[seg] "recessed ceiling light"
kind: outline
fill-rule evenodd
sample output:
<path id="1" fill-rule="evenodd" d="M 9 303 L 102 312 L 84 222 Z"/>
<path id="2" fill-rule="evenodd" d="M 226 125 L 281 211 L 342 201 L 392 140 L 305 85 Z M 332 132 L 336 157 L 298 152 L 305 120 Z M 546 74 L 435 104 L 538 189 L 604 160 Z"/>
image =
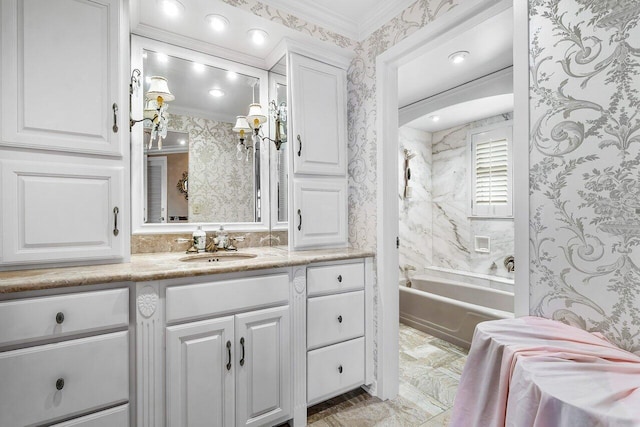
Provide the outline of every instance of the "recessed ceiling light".
<path id="1" fill-rule="evenodd" d="M 227 75 L 228 80 L 233 81 L 237 80 L 238 76 L 237 72 L 229 71 L 228 70 Z"/>
<path id="2" fill-rule="evenodd" d="M 225 17 L 221 15 L 215 14 L 211 14 L 204 17 L 209 24 L 212 29 L 217 32 L 222 32 L 227 28 L 229 24 L 229 20 Z"/>
<path id="3" fill-rule="evenodd" d="M 179 144 L 181 145 L 185 145 L 186 143 L 187 142 L 183 139 L 181 139 L 180 141 L 179 139 Z"/>
<path id="4" fill-rule="evenodd" d="M 165 54 L 161 53 L 157 53 L 156 56 L 158 62 L 162 63 L 166 63 L 168 60 L 168 56 Z"/>
<path id="5" fill-rule="evenodd" d="M 171 17 L 175 17 L 181 14 L 184 10 L 184 5 L 177 0 L 158 0 L 159 5 L 161 9 L 166 15 Z"/>
<path id="6" fill-rule="evenodd" d="M 221 97 L 225 95 L 225 92 L 222 90 L 218 88 L 214 88 L 209 91 L 209 94 L 214 97 Z"/>
<path id="7" fill-rule="evenodd" d="M 204 72 L 205 68 L 205 67 L 203 64 L 194 62 L 193 64 L 193 68 L 196 72 L 200 73 Z"/>
<path id="8" fill-rule="evenodd" d="M 249 29 L 248 34 L 250 39 L 255 45 L 260 46 L 264 44 L 268 38 L 268 34 L 265 30 L 255 28 L 250 30 Z"/>
<path id="9" fill-rule="evenodd" d="M 465 61 L 465 60 L 469 54 L 469 52 L 467 51 L 458 51 L 453 53 L 448 57 L 450 61 L 454 64 L 459 64 Z"/>
<path id="10" fill-rule="evenodd" d="M 440 119 L 440 117 L 436 115 L 432 115 L 434 116 L 430 116 L 430 119 L 434 122 L 438 122 Z"/>

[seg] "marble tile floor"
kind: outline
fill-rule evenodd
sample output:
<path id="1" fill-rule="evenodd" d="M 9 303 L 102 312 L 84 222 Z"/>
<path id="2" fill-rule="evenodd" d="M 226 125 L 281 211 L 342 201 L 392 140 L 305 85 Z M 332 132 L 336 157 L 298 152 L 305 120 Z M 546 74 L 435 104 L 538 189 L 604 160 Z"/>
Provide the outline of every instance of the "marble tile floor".
<path id="1" fill-rule="evenodd" d="M 385 401 L 372 397 L 361 389 L 355 390 L 309 408 L 307 420 L 309 427 L 368 427 L 372 426 L 387 427 L 425 427 L 448 426 L 450 414 L 459 380 L 467 355 L 467 351 L 454 345 L 400 323 L 400 378 L 399 395 L 393 400 Z"/>

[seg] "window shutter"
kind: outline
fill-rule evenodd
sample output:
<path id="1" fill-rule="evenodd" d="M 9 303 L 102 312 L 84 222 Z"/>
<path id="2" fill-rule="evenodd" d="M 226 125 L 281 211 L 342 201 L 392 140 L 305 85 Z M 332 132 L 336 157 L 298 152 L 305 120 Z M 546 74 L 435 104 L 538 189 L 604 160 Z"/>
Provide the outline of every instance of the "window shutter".
<path id="1" fill-rule="evenodd" d="M 491 131 L 473 135 L 472 140 L 472 161 L 473 185 L 472 214 L 479 216 L 511 216 L 511 176 L 510 153 L 510 129 L 501 128 Z"/>

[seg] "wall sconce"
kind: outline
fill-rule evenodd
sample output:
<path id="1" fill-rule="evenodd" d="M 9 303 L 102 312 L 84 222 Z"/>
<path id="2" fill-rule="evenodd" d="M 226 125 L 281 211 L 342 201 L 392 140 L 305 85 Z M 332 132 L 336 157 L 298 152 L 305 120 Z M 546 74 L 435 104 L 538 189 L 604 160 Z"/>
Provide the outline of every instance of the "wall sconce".
<path id="1" fill-rule="evenodd" d="M 148 148 L 151 149 L 154 140 L 158 137 L 158 149 L 162 149 L 162 140 L 167 136 L 167 124 L 168 120 L 166 116 L 167 103 L 175 99 L 174 95 L 169 91 L 167 80 L 163 77 L 157 76 L 151 76 L 149 90 L 145 95 L 146 102 L 142 119 L 134 120 L 131 116 L 131 106 L 133 93 L 141 86 L 141 71 L 135 68 L 132 73 L 130 84 L 130 131 L 136 123 L 147 121 L 151 122 L 151 134 Z"/>
<path id="2" fill-rule="evenodd" d="M 265 139 L 274 143 L 278 151 L 282 144 L 286 142 L 286 129 L 284 124 L 286 121 L 286 103 L 282 103 L 278 106 L 275 101 L 272 100 L 269 104 L 269 111 L 275 122 L 275 134 L 273 139 L 268 137 L 261 137 L 259 134 L 261 127 L 267 120 L 267 116 L 262 113 L 262 109 L 260 104 L 254 103 L 250 105 L 248 116 L 246 118 L 248 125 L 254 130 L 254 143 L 257 147 L 257 142 L 262 139 Z"/>
<path id="3" fill-rule="evenodd" d="M 242 157 L 242 149 L 245 148 L 245 160 L 248 161 L 248 156 L 249 150 L 254 147 L 246 143 L 245 145 L 246 133 L 251 131 L 251 127 L 250 127 L 246 116 L 236 116 L 236 122 L 232 130 L 238 134 L 239 142 L 237 146 L 237 158 L 239 161 Z"/>

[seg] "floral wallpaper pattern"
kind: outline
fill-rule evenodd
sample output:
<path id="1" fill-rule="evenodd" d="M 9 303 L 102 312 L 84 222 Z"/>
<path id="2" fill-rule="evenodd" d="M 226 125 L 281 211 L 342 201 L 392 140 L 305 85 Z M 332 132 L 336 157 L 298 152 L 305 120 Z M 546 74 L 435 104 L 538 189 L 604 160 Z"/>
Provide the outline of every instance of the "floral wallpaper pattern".
<path id="1" fill-rule="evenodd" d="M 254 181 L 253 162 L 250 155 L 249 161 L 236 159 L 237 138 L 232 130 L 233 124 L 195 117 L 173 114 L 169 114 L 168 129 L 189 133 L 189 222 L 254 222 Z"/>
<path id="2" fill-rule="evenodd" d="M 610 340 L 626 350 L 640 354 L 640 188 L 640 16 L 640 3 L 636 0 L 605 1 L 601 0 L 530 0 L 530 69 L 531 73 L 530 196 L 530 240 L 531 254 L 530 277 L 530 312 L 535 315 L 556 319 L 588 330 L 601 332 Z"/>

